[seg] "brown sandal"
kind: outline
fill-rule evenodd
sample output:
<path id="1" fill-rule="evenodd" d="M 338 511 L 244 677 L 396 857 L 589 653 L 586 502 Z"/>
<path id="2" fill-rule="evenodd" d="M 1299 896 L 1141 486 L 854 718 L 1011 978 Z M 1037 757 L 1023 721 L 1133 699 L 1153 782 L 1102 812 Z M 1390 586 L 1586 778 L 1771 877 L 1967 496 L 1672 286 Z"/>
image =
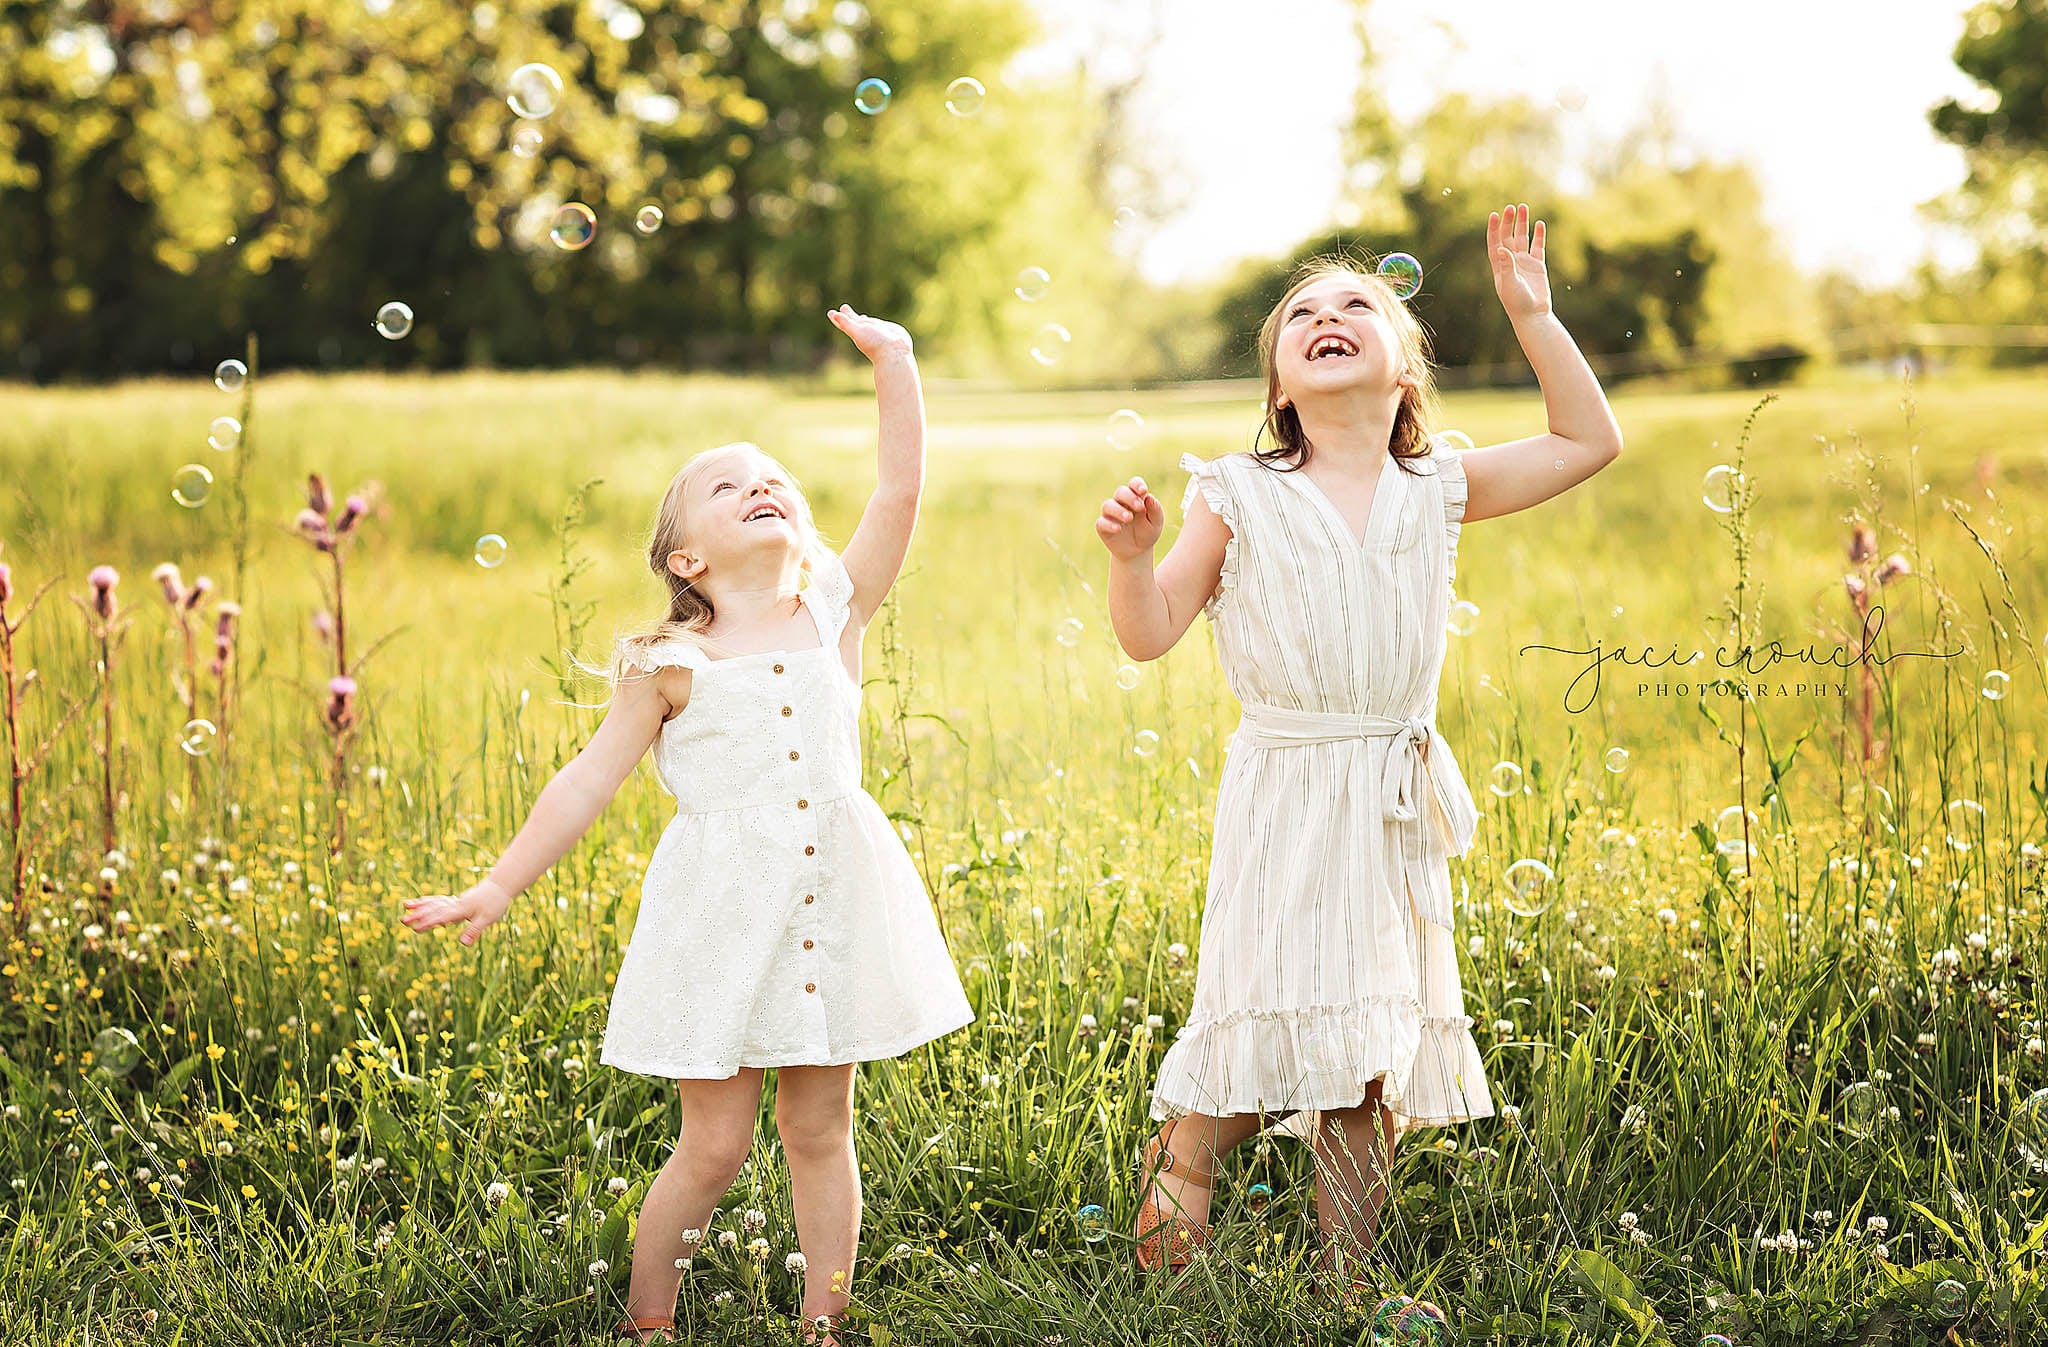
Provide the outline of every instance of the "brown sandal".
<path id="1" fill-rule="evenodd" d="M 1177 1211 L 1170 1211 L 1152 1196 L 1154 1178 L 1160 1175 L 1175 1175 L 1200 1188 L 1211 1189 L 1216 1176 L 1213 1168 L 1198 1168 L 1193 1157 L 1177 1155 L 1170 1149 L 1170 1133 L 1181 1120 L 1176 1118 L 1165 1123 L 1158 1134 L 1144 1145 L 1139 1166 L 1141 1198 L 1136 1227 L 1136 1259 L 1141 1270 L 1156 1271 L 1162 1264 L 1171 1270 L 1189 1266 L 1197 1252 L 1210 1247 L 1210 1226 L 1196 1222 Z M 1162 1259 L 1162 1242 L 1170 1246 L 1170 1252 Z"/>
<path id="2" fill-rule="evenodd" d="M 612 1329 L 614 1338 L 644 1342 L 650 1341 L 642 1333 L 649 1331 L 665 1330 L 667 1334 L 666 1340 L 672 1343 L 678 1341 L 674 1335 L 675 1323 L 673 1317 L 657 1316 L 639 1316 L 620 1320 Z"/>

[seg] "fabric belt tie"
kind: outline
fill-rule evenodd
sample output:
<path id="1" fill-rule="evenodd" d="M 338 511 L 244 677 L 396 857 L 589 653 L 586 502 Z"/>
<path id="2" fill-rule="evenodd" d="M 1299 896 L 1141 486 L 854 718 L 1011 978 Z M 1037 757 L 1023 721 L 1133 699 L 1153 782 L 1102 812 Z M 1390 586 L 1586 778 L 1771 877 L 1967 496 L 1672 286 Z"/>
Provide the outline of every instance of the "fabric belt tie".
<path id="1" fill-rule="evenodd" d="M 1428 922 L 1448 929 L 1453 923 L 1448 887 L 1428 883 L 1430 862 L 1468 851 L 1477 827 L 1477 808 L 1448 743 L 1421 717 L 1400 718 L 1361 713 L 1315 712 L 1257 704 L 1246 704 L 1235 742 L 1261 748 L 1283 748 L 1377 737 L 1393 737 L 1377 787 L 1383 821 L 1396 824 L 1401 866 L 1418 913 Z M 1352 781 L 1354 794 L 1369 783 Z"/>

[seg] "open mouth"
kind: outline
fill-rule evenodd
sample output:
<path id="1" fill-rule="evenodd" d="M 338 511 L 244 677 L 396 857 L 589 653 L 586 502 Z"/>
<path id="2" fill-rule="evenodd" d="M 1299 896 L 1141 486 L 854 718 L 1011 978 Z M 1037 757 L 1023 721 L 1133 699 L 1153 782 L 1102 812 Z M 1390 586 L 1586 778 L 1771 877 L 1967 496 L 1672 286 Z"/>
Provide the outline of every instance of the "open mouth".
<path id="1" fill-rule="evenodd" d="M 1358 355 L 1358 347 L 1348 339 L 1336 334 L 1328 334 L 1316 339 L 1310 346 L 1305 357 L 1311 361 L 1328 358 L 1348 358 Z"/>
<path id="2" fill-rule="evenodd" d="M 744 517 L 744 522 L 755 522 L 761 519 L 770 518 L 781 520 L 787 518 L 780 508 L 771 503 L 766 503 L 756 508 Z"/>

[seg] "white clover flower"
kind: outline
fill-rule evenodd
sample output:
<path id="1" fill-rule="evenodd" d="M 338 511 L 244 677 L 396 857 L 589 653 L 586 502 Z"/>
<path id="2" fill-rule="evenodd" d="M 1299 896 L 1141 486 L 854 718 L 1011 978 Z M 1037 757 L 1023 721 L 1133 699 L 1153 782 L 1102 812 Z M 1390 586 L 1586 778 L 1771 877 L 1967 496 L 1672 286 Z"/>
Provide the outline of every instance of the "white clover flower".
<path id="1" fill-rule="evenodd" d="M 1965 942 L 1973 951 L 1980 952 L 1984 951 L 1988 945 L 1988 938 L 1982 931 L 1972 931 L 1965 938 Z"/>
<path id="2" fill-rule="evenodd" d="M 700 1244 L 703 1239 L 703 1232 L 698 1229 L 693 1228 L 682 1231 L 682 1237 L 685 1242 L 693 1246 Z"/>
<path id="3" fill-rule="evenodd" d="M 580 1058 L 570 1057 L 563 1060 L 562 1069 L 565 1076 L 572 1080 L 579 1078 L 584 1069 L 584 1063 Z"/>
<path id="4" fill-rule="evenodd" d="M 609 1265 L 607 1261 L 600 1259 L 591 1263 L 588 1268 L 589 1276 L 594 1279 L 603 1277 L 609 1272 Z"/>
<path id="5" fill-rule="evenodd" d="M 1498 1019 L 1493 1024 L 1493 1030 L 1496 1035 L 1503 1038 L 1511 1036 L 1515 1033 L 1516 1027 L 1512 1020 L 1504 1019 Z"/>
<path id="6" fill-rule="evenodd" d="M 757 1233 L 765 1229 L 767 1222 L 767 1217 L 764 1211 L 757 1209 L 747 1209 L 742 1217 L 744 1228 L 749 1232 Z"/>
<path id="7" fill-rule="evenodd" d="M 1629 1237 L 1632 1242 L 1638 1245 L 1646 1245 L 1650 1242 L 1651 1238 L 1647 1230 L 1637 1228 L 1629 1232 Z"/>
<path id="8" fill-rule="evenodd" d="M 87 924 L 80 932 L 82 937 L 88 940 L 98 940 L 104 935 L 104 928 L 97 923 Z"/>
<path id="9" fill-rule="evenodd" d="M 732 1303 L 735 1294 L 729 1290 L 722 1290 L 712 1297 L 713 1304 L 722 1305 Z"/>
<path id="10" fill-rule="evenodd" d="M 1482 935 L 1473 935 L 1468 939 L 1467 946 L 1469 957 L 1479 958 L 1484 952 L 1486 944 L 1486 938 Z"/>
<path id="11" fill-rule="evenodd" d="M 1889 1261 L 1889 1250 L 1887 1242 L 1879 1241 L 1873 1247 L 1874 1256 L 1881 1261 Z"/>
<path id="12" fill-rule="evenodd" d="M 893 1248 L 891 1256 L 903 1256 L 912 1253 L 912 1247 L 906 1243 L 899 1243 Z"/>
<path id="13" fill-rule="evenodd" d="M 1022 838 L 1023 834 L 1019 829 L 1006 829 L 1001 832 L 1000 837 L 1001 844 L 1006 847 L 1012 847 Z"/>
<path id="14" fill-rule="evenodd" d="M 1521 1111 L 1517 1105 L 1510 1103 L 1503 1103 L 1497 1111 L 1499 1116 L 1504 1122 L 1515 1123 L 1521 1117 Z"/>
<path id="15" fill-rule="evenodd" d="M 174 869 L 166 869 L 161 873 L 159 881 L 162 888 L 167 891 L 174 892 L 179 888 L 181 881 L 180 873 Z"/>
<path id="16" fill-rule="evenodd" d="M 1093 1032 L 1097 1027 L 1097 1019 L 1092 1013 L 1083 1013 L 1079 1018 L 1079 1026 L 1085 1032 Z"/>
<path id="17" fill-rule="evenodd" d="M 625 1194 L 630 1189 L 630 1183 L 626 1178 L 619 1176 L 614 1176 L 607 1181 L 606 1190 L 609 1195 L 616 1196 Z"/>
<path id="18" fill-rule="evenodd" d="M 1626 1131 L 1639 1134 L 1646 1128 L 1648 1120 L 1647 1111 L 1641 1106 L 1632 1104 L 1625 1109 L 1620 1121 L 1621 1127 Z"/>
<path id="19" fill-rule="evenodd" d="M 785 1271 L 792 1274 L 801 1274 L 807 1270 L 807 1261 L 804 1254 L 798 1251 L 789 1253 L 785 1260 Z"/>
<path id="20" fill-rule="evenodd" d="M 1889 1229 L 1889 1219 L 1881 1215 L 1871 1215 L 1866 1222 L 1866 1230 L 1870 1233 L 1881 1237 L 1887 1234 Z"/>
<path id="21" fill-rule="evenodd" d="M 1149 1014 L 1145 1020 L 1147 1030 L 1158 1030 L 1163 1029 L 1164 1023 L 1163 1016 L 1158 1014 Z"/>
<path id="22" fill-rule="evenodd" d="M 494 1181 L 486 1188 L 486 1199 L 491 1207 L 496 1208 L 509 1198 L 511 1190 L 508 1184 L 502 1181 Z"/>
<path id="23" fill-rule="evenodd" d="M 688 1255 L 679 1257 L 674 1260 L 674 1269 L 680 1271 L 687 1271 L 691 1265 L 692 1259 Z"/>
<path id="24" fill-rule="evenodd" d="M 1185 961 L 1189 953 L 1189 948 L 1185 943 L 1176 942 L 1169 945 L 1167 951 L 1170 960 L 1177 964 Z"/>
<path id="25" fill-rule="evenodd" d="M 726 1249 L 732 1249 L 738 1246 L 738 1234 L 730 1230 L 724 1230 L 717 1233 L 717 1241 L 720 1247 Z"/>
<path id="26" fill-rule="evenodd" d="M 1667 928 L 1675 928 L 1678 920 L 1678 915 L 1672 907 L 1664 907 L 1657 910 L 1655 914 L 1656 919 Z"/>
<path id="27" fill-rule="evenodd" d="M 747 1250 L 750 1256 L 759 1261 L 765 1261 L 770 1252 L 770 1242 L 763 1237 L 757 1236 L 748 1243 Z"/>
<path id="28" fill-rule="evenodd" d="M 1637 1228 L 1639 1221 L 1637 1214 L 1632 1211 L 1624 1211 L 1619 1217 L 1617 1223 L 1622 1232 L 1631 1232 Z"/>
<path id="29" fill-rule="evenodd" d="M 1595 976 L 1603 983 L 1613 982 L 1617 975 L 1617 970 L 1611 965 L 1602 965 L 1596 971 Z"/>

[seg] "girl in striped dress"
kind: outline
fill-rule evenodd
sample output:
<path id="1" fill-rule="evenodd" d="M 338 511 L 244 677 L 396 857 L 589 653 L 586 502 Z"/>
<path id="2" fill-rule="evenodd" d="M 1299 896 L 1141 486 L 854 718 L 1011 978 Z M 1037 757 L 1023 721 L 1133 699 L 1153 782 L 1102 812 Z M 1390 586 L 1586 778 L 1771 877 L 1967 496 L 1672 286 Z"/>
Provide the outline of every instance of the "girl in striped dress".
<path id="1" fill-rule="evenodd" d="M 1394 1144 L 1404 1130 L 1493 1116 L 1485 1071 L 1462 1004 L 1447 857 L 1465 852 L 1477 821 L 1474 801 L 1434 720 L 1460 525 L 1530 507 L 1583 481 L 1619 455 L 1621 433 L 1594 375 L 1551 309 L 1542 224 L 1513 206 L 1490 216 L 1488 242 L 1497 292 L 1544 391 L 1548 433 L 1458 454 L 1429 436 L 1436 404 L 1425 334 L 1386 280 L 1338 259 L 1308 264 L 1266 318 L 1260 337 L 1272 445 L 1204 462 L 1189 455 L 1183 529 L 1155 571 L 1164 507 L 1136 477 L 1105 502 L 1095 526 L 1112 556 L 1108 606 L 1120 646 L 1135 659 L 1162 656 L 1203 610 L 1210 617 L 1226 679 L 1244 708 L 1221 778 L 1192 1012 L 1160 1067 L 1150 1115 L 1165 1124 L 1141 1151 L 1137 1257 L 1142 1267 L 1181 1266 L 1207 1241 L 1209 1192 L 1220 1154 L 1272 1125 L 1313 1143 L 1325 1264 L 1350 1298 L 1359 1271 L 1344 1262 L 1372 1248 Z"/>

